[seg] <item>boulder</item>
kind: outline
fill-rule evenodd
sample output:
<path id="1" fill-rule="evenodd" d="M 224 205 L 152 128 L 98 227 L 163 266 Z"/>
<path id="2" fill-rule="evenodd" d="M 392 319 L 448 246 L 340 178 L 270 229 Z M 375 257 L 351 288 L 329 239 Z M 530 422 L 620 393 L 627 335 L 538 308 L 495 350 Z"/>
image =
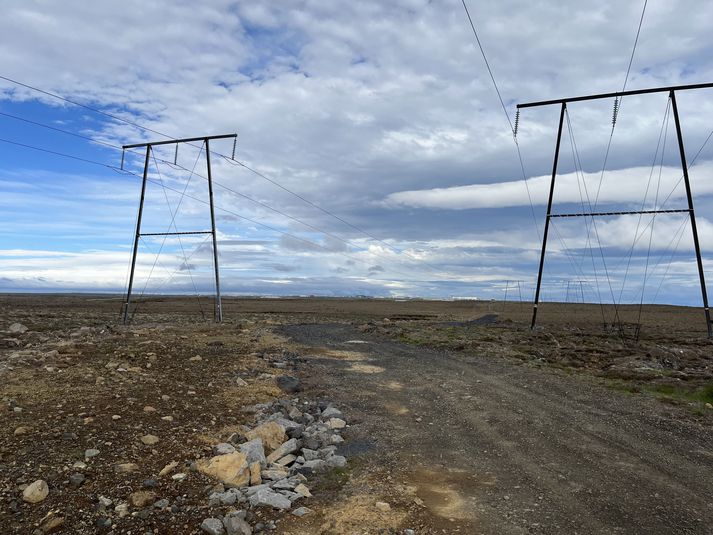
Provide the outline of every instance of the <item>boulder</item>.
<path id="1" fill-rule="evenodd" d="M 246 455 L 240 451 L 228 454 L 215 456 L 209 459 L 201 459 L 197 461 L 197 468 L 199 472 L 215 478 L 227 485 L 238 487 L 246 486 L 250 480 L 250 470 Z"/>
<path id="2" fill-rule="evenodd" d="M 287 439 L 284 427 L 278 423 L 273 421 L 269 421 L 264 423 L 249 431 L 245 434 L 246 440 L 251 441 L 257 438 L 261 439 L 264 446 L 267 450 L 271 451 L 279 447 Z"/>

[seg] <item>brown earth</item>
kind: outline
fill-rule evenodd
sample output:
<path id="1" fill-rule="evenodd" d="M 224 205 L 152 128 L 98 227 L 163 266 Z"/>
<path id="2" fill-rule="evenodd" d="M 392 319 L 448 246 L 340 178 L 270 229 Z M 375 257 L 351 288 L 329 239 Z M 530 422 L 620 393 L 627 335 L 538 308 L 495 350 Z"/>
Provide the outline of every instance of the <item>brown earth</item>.
<path id="1" fill-rule="evenodd" d="M 530 307 L 516 303 L 500 303 L 325 299 L 225 299 L 225 324 L 213 325 L 198 314 L 195 299 L 160 298 L 143 304 L 131 328 L 118 325 L 119 300 L 98 296 L 11 296 L 0 296 L 0 331 L 16 321 L 29 327 L 27 334 L 5 334 L 0 350 L 0 527 L 8 533 L 31 533 L 49 513 L 64 519 L 60 532 L 97 533 L 97 496 L 110 497 L 114 533 L 198 533 L 201 520 L 216 513 L 208 508 L 206 491 L 214 482 L 186 466 L 253 417 L 244 407 L 281 396 L 270 376 L 280 373 L 261 355 L 297 349 L 302 356 L 295 371 L 304 381 L 304 398 L 334 400 L 353 424 L 345 435 L 349 468 L 320 479 L 307 506 L 316 512 L 300 519 L 287 515 L 261 514 L 279 521 L 276 533 L 400 533 L 407 527 L 419 533 L 709 533 L 713 524 L 711 411 L 706 404 L 713 374 L 713 357 L 699 310 L 676 307 L 645 307 L 639 341 L 628 324 L 622 332 L 602 329 L 601 310 L 593 305 L 542 305 L 538 331 L 528 330 Z M 112 511 L 149 478 L 157 478 L 156 495 L 180 506 L 174 511 L 130 508 L 132 514 L 119 520 Z M 20 488 L 42 477 L 51 487 L 47 500 L 33 506 L 22 501 Z M 86 461 L 85 482 L 77 488 L 68 483 L 74 461 L 83 461 L 86 448 L 98 448 L 99 455 Z M 189 474 L 182 482 L 156 475 L 170 460 L 180 463 L 175 471 Z M 140 468 L 131 474 L 116 474 L 115 464 L 133 462 Z M 146 446 L 138 438 L 149 433 L 159 437 L 158 445 Z M 637 309 L 620 311 L 624 321 L 635 322 Z M 390 503 L 388 512 L 375 507 L 376 500 Z M 236 386 L 238 376 L 249 386 Z"/>

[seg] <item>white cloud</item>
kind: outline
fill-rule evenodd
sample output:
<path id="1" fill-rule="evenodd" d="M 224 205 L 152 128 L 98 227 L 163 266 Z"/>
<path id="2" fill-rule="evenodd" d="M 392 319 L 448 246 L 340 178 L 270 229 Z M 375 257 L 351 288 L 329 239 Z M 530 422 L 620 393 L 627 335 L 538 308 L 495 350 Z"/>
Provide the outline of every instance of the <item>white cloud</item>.
<path id="1" fill-rule="evenodd" d="M 686 209 L 688 205 L 674 202 L 685 198 L 686 194 L 680 167 L 663 167 L 659 181 L 658 170 L 647 167 L 634 167 L 601 173 L 569 173 L 557 175 L 553 205 L 553 213 L 557 212 L 557 203 L 578 203 L 584 205 L 584 211 L 592 211 L 599 191 L 598 201 L 599 211 L 606 211 L 601 204 L 610 203 L 644 203 L 644 194 L 648 191 L 643 209 L 654 209 L 657 188 L 659 191 L 659 207 L 668 198 L 667 209 L 678 208 Z M 544 175 L 529 179 L 527 184 L 522 180 L 410 191 L 396 192 L 388 195 L 384 201 L 384 205 L 453 210 L 484 208 L 497 208 L 529 205 L 529 199 L 536 205 L 547 204 L 552 175 Z M 695 195 L 709 195 L 713 193 L 713 183 L 707 179 L 713 171 L 713 162 L 709 161 L 690 170 L 692 187 Z M 528 186 L 530 190 L 530 198 L 527 193 Z"/>

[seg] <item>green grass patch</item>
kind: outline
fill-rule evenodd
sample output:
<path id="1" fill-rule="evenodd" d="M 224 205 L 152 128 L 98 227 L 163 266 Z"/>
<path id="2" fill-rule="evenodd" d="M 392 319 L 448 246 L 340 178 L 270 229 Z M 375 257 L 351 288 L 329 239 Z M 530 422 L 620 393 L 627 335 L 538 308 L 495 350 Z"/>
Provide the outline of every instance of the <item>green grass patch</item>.
<path id="1" fill-rule="evenodd" d="M 660 385 L 649 385 L 644 388 L 656 395 L 666 398 L 684 401 L 703 403 L 713 403 L 713 381 L 706 386 L 698 389 L 690 389 L 677 386 L 664 384 Z"/>

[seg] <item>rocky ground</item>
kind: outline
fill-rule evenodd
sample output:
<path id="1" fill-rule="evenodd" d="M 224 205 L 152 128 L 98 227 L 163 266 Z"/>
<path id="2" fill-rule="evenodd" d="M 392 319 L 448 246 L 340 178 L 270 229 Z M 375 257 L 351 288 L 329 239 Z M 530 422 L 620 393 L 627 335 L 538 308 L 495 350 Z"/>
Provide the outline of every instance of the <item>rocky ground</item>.
<path id="1" fill-rule="evenodd" d="M 640 342 L 600 329 L 596 307 L 542 307 L 542 330 L 527 330 L 528 308 L 517 304 L 360 300 L 225 300 L 226 323 L 216 326 L 199 315 L 193 300 L 164 298 L 148 304 L 128 329 L 118 324 L 118 301 L 100 296 L 2 296 L 0 308 L 0 533 L 284 533 L 288 534 L 579 533 L 708 533 L 713 505 L 710 500 L 713 410 L 709 409 L 713 361 L 710 344 L 701 333 L 697 311 L 670 307 L 650 308 Z"/>

